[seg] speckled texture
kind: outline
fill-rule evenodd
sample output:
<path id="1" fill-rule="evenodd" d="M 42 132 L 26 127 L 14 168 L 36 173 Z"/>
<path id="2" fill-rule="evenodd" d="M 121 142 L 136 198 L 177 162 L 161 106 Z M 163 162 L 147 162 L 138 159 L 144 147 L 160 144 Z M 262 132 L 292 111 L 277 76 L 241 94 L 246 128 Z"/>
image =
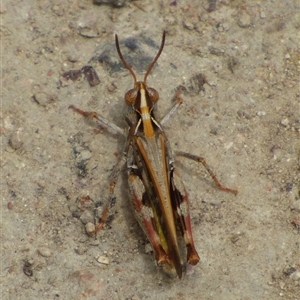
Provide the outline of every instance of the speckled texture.
<path id="1" fill-rule="evenodd" d="M 128 1 L 121 9 L 108 5 L 95 5 L 90 1 L 7 1 L 2 1 L 1 14 L 2 66 L 1 145 L 1 299 L 219 299 L 291 299 L 300 299 L 299 273 L 300 269 L 299 242 L 299 151 L 300 111 L 299 72 L 300 68 L 299 35 L 300 22 L 299 1 L 278 2 L 268 1 L 216 1 L 184 1 Z M 237 197 L 217 190 L 201 165 L 180 158 L 177 165 L 189 193 L 194 237 L 201 261 L 192 274 L 180 280 L 167 278 L 154 264 L 152 254 L 145 250 L 147 242 L 133 215 L 129 202 L 126 171 L 120 176 L 116 189 L 116 202 L 110 227 L 101 231 L 95 240 L 86 234 L 85 226 L 94 214 L 99 215 L 109 190 L 109 176 L 122 150 L 124 139 L 110 130 L 67 109 L 71 103 L 85 110 L 96 111 L 119 126 L 124 126 L 124 93 L 132 87 L 133 79 L 121 66 L 114 45 L 114 33 L 118 34 L 124 53 L 142 79 L 143 67 L 156 54 L 163 30 L 167 30 L 166 45 L 158 63 L 148 78 L 148 84 L 160 92 L 159 107 L 162 117 L 169 107 L 176 88 L 184 84 L 184 104 L 166 125 L 165 129 L 173 149 L 187 151 L 205 158 L 222 183 L 239 190 Z M 83 76 L 76 81 L 64 80 L 61 75 L 70 70 L 78 70 L 87 65 L 93 66 L 100 79 L 100 84 L 92 88 Z M 208 82 L 201 86 L 204 82 L 195 80 L 202 73 Z M 101 63 L 96 59 L 106 50 L 102 58 L 110 59 Z"/>

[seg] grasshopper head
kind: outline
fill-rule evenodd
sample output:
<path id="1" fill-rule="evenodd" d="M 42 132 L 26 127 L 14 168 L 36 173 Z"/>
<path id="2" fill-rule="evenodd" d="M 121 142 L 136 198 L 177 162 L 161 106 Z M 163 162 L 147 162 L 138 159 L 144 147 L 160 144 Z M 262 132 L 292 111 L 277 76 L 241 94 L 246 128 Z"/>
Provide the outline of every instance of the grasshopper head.
<path id="1" fill-rule="evenodd" d="M 126 92 L 125 97 L 125 101 L 127 105 L 133 106 L 135 110 L 141 112 L 141 108 L 147 106 L 151 108 L 152 108 L 155 103 L 159 100 L 159 95 L 157 91 L 153 88 L 147 86 L 144 82 L 140 81 L 139 81 L 135 83 L 135 87 Z"/>
<path id="2" fill-rule="evenodd" d="M 157 54 L 152 62 L 147 69 L 145 76 L 143 81 L 137 81 L 136 76 L 131 67 L 126 61 L 123 56 L 120 50 L 118 39 L 118 35 L 115 35 L 115 40 L 117 51 L 122 62 L 132 75 L 134 79 L 134 88 L 128 91 L 125 95 L 125 100 L 126 104 L 132 107 L 135 112 L 139 115 L 139 122 L 136 124 L 134 132 L 135 132 L 140 128 L 142 128 L 144 135 L 148 138 L 153 138 L 155 133 L 154 127 L 157 126 L 157 122 L 154 119 L 153 112 L 154 104 L 158 101 L 159 97 L 158 93 L 155 89 L 148 87 L 146 83 L 147 77 L 158 59 L 164 47 L 165 39 L 166 32 L 164 30 L 160 48 Z"/>

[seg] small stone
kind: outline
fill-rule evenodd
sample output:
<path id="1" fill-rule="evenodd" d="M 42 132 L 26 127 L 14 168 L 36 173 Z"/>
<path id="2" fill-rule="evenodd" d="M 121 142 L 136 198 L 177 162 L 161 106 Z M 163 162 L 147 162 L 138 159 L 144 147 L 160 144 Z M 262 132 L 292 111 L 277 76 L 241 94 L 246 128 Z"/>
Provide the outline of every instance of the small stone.
<path id="1" fill-rule="evenodd" d="M 225 54 L 225 50 L 212 46 L 209 46 L 209 50 L 212 55 L 221 56 L 223 56 Z"/>
<path id="2" fill-rule="evenodd" d="M 272 279 L 276 281 L 280 279 L 282 275 L 282 271 L 283 272 L 281 268 L 280 267 L 276 267 L 274 271 L 273 270 L 271 277 L 272 275 Z"/>
<path id="3" fill-rule="evenodd" d="M 281 281 L 282 282 L 279 282 L 280 289 L 282 289 L 282 291 L 285 287 L 285 283 Z"/>
<path id="4" fill-rule="evenodd" d="M 290 59 L 290 54 L 288 52 L 285 56 L 285 59 Z"/>
<path id="5" fill-rule="evenodd" d="M 19 130 L 15 132 L 11 135 L 11 136 L 9 140 L 9 144 L 12 149 L 17 150 L 21 148 L 23 144 L 23 140 L 22 142 L 20 135 L 21 131 Z"/>
<path id="6" fill-rule="evenodd" d="M 81 214 L 80 219 L 83 224 L 92 223 L 93 223 L 94 219 L 93 215 L 87 210 L 86 210 Z"/>
<path id="7" fill-rule="evenodd" d="M 281 120 L 280 124 L 284 126 L 284 127 L 288 126 L 289 123 L 289 119 L 287 118 L 285 118 Z"/>
<path id="8" fill-rule="evenodd" d="M 98 262 L 102 264 L 108 265 L 109 263 L 109 259 L 105 256 L 99 256 L 97 259 Z"/>
<path id="9" fill-rule="evenodd" d="M 190 22 L 188 21 L 184 21 L 183 23 L 184 27 L 190 30 L 193 30 L 194 29 L 194 25 Z"/>
<path id="10" fill-rule="evenodd" d="M 85 225 L 85 229 L 88 235 L 90 236 L 94 235 L 95 231 L 95 224 L 90 222 Z"/>
<path id="11" fill-rule="evenodd" d="M 84 150 L 80 152 L 79 157 L 78 155 L 79 160 L 88 160 L 90 159 L 92 155 L 90 151 L 86 150 Z"/>
<path id="12" fill-rule="evenodd" d="M 176 24 L 176 21 L 174 17 L 169 15 L 167 15 L 164 20 L 167 24 L 172 25 Z"/>
<path id="13" fill-rule="evenodd" d="M 45 257 L 49 257 L 51 256 L 51 252 L 49 248 L 45 247 L 41 247 L 38 249 L 38 253 L 42 256 Z"/>
<path id="14" fill-rule="evenodd" d="M 295 281 L 299 280 L 300 276 L 300 271 L 298 270 L 297 270 L 291 274 L 290 277 L 291 279 Z"/>
<path id="15" fill-rule="evenodd" d="M 260 15 L 261 20 L 262 19 L 266 18 L 266 16 L 265 12 L 261 12 Z"/>
<path id="16" fill-rule="evenodd" d="M 37 181 L 37 186 L 38 184 L 39 188 L 44 189 L 45 188 L 47 184 L 45 180 L 44 179 L 40 179 Z"/>
<path id="17" fill-rule="evenodd" d="M 80 35 L 81 35 L 88 38 L 94 38 L 98 36 L 98 32 L 96 30 L 89 28 L 84 28 L 80 29 Z"/>
<path id="18" fill-rule="evenodd" d="M 242 28 L 246 28 L 250 26 L 251 24 L 251 19 L 250 15 L 244 12 L 240 14 L 238 21 L 238 25 Z"/>
<path id="19" fill-rule="evenodd" d="M 64 14 L 64 9 L 62 8 L 58 5 L 53 5 L 52 8 L 52 10 L 56 15 L 61 16 Z"/>
<path id="20" fill-rule="evenodd" d="M 41 222 L 40 229 L 41 232 L 44 232 L 46 228 L 46 223 L 45 222 Z"/>
<path id="21" fill-rule="evenodd" d="M 75 250 L 75 252 L 79 255 L 83 255 L 85 252 L 86 254 L 87 248 L 85 245 L 79 245 Z"/>
<path id="22" fill-rule="evenodd" d="M 244 233 L 242 233 L 238 231 L 239 232 L 236 232 L 232 234 L 231 235 L 230 239 L 233 244 L 234 244 L 240 239 L 243 234 Z"/>
<path id="23" fill-rule="evenodd" d="M 228 31 L 231 27 L 231 23 L 229 22 L 224 22 L 223 24 L 222 22 L 222 27 L 224 31 Z"/>
<path id="24" fill-rule="evenodd" d="M 70 62 L 75 63 L 73 62 L 78 62 L 80 59 L 78 55 L 74 53 L 70 53 L 67 58 Z"/>
<path id="25" fill-rule="evenodd" d="M 266 114 L 266 112 L 264 111 L 258 111 L 257 114 L 257 116 L 262 117 L 260 116 L 265 116 Z"/>
<path id="26" fill-rule="evenodd" d="M 233 142 L 231 141 L 226 143 L 225 142 L 224 147 L 227 151 L 228 150 L 233 146 Z"/>

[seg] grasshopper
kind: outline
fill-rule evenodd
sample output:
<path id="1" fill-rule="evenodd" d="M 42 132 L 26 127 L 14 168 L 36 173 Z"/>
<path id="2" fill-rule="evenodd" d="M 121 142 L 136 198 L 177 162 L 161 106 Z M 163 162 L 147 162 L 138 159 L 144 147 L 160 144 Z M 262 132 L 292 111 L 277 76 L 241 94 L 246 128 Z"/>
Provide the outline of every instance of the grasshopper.
<path id="1" fill-rule="evenodd" d="M 143 81 L 138 81 L 134 72 L 121 53 L 117 34 L 115 37 L 115 43 L 119 57 L 134 79 L 134 87 L 125 93 L 125 101 L 131 111 L 124 116 L 128 127 L 126 131 L 110 122 L 95 112 L 86 112 L 72 105 L 69 107 L 84 116 L 94 118 L 119 133 L 127 136 L 123 154 L 113 170 L 108 199 L 96 228 L 95 232 L 99 231 L 104 225 L 109 215 L 109 210 L 114 203 L 114 191 L 118 176 L 125 163 L 127 167 L 129 188 L 135 216 L 138 222 L 152 245 L 155 259 L 158 266 L 162 266 L 165 272 L 172 276 L 177 276 L 181 278 L 185 267 L 189 265 L 194 266 L 201 260 L 196 250 L 192 234 L 189 206 L 188 195 L 183 183 L 175 167 L 175 159 L 164 131 L 163 126 L 183 102 L 180 96 L 180 89 L 175 95 L 175 103 L 168 113 L 159 121 L 155 115 L 159 94 L 155 89 L 147 86 L 147 77 L 158 59 L 164 47 L 166 33 L 164 31 L 160 48 L 156 56 L 145 72 Z M 221 184 L 203 158 L 187 153 L 178 151 L 176 155 L 185 157 L 202 163 L 219 189 L 236 194 L 238 192 Z M 183 250 L 180 244 L 185 244 L 186 261 L 182 257 Z M 183 238 L 178 237 L 178 228 Z"/>

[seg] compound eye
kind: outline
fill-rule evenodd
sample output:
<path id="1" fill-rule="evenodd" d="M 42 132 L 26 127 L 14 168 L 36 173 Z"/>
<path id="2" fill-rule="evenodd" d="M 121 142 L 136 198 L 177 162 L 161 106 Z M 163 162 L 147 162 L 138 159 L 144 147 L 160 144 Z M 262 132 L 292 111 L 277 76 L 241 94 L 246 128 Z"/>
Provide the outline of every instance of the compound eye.
<path id="1" fill-rule="evenodd" d="M 157 91 L 153 88 L 147 88 L 147 92 L 151 101 L 154 103 L 156 103 L 159 99 L 159 95 Z"/>
<path id="2" fill-rule="evenodd" d="M 125 95 L 125 101 L 127 105 L 133 105 L 135 103 L 137 96 L 137 91 L 136 89 L 132 89 L 128 91 L 127 91 Z"/>

